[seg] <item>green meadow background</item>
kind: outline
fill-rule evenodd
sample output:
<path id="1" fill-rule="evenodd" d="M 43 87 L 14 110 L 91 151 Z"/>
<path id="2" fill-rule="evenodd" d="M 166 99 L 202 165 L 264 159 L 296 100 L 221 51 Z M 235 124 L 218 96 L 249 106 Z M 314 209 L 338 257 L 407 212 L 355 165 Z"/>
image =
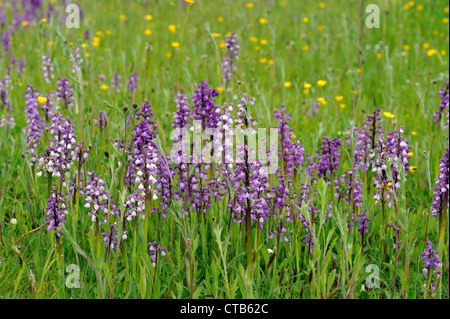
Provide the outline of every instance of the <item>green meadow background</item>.
<path id="1" fill-rule="evenodd" d="M 424 275 L 419 253 L 424 251 L 425 233 L 440 252 L 444 267 L 443 279 L 434 298 L 448 298 L 448 230 L 445 242 L 438 242 L 438 220 L 428 215 L 440 157 L 449 143 L 441 124 L 433 123 L 433 113 L 439 106 L 438 91 L 449 78 L 449 8 L 446 0 L 412 1 L 383 0 L 373 1 L 339 0 L 309 1 L 289 0 L 257 1 L 197 0 L 191 6 L 178 1 L 98 1 L 78 1 L 83 11 L 79 29 L 67 29 L 56 20 L 36 21 L 20 28 L 10 39 L 15 58 L 26 58 L 26 69 L 22 75 L 10 74 L 13 88 L 9 93 L 17 126 L 13 129 L 0 128 L 0 298 L 397 298 L 422 298 Z M 398 266 L 396 271 L 392 236 L 386 239 L 388 254 L 382 257 L 382 245 L 379 241 L 380 210 L 367 195 L 365 206 L 370 211 L 372 243 L 364 254 L 360 254 L 360 239 L 356 230 L 349 234 L 337 219 L 317 229 L 319 244 L 313 254 L 308 253 L 300 233 L 293 233 L 290 243 L 279 244 L 269 239 L 265 229 L 256 250 L 259 258 L 254 269 L 246 269 L 243 227 L 230 224 L 225 202 L 215 201 L 203 220 L 179 221 L 172 214 L 159 223 L 157 216 L 151 216 L 149 238 L 143 238 L 142 224 L 131 230 L 120 253 L 107 254 L 95 234 L 81 198 L 79 207 L 71 207 L 70 214 L 76 210 L 76 225 L 68 215 L 67 230 L 58 249 L 53 233 L 40 230 L 18 239 L 33 229 L 29 212 L 30 207 L 39 226 L 46 220 L 47 178 L 32 175 L 22 153 L 25 149 L 25 87 L 30 84 L 44 94 L 57 89 L 57 77 L 71 77 L 72 64 L 66 54 L 76 45 L 82 46 L 84 57 L 81 86 L 75 86 L 75 107 L 66 115 L 76 122 L 76 131 L 80 139 L 83 124 L 86 143 L 92 149 L 85 169 L 102 175 L 108 186 L 118 187 L 117 175 L 111 174 L 110 167 L 118 167 L 118 159 L 104 156 L 105 151 L 114 154 L 110 141 L 123 135 L 123 116 L 106 105 L 125 107 L 150 101 L 158 127 L 158 134 L 167 153 L 170 149 L 169 135 L 176 105 L 174 99 L 179 90 L 191 97 L 201 79 L 218 90 L 217 104 L 236 102 L 244 94 L 257 100 L 251 111 L 261 128 L 277 126 L 273 111 L 283 105 L 292 116 L 291 127 L 310 155 L 319 152 L 323 136 L 346 138 L 351 123 L 361 125 L 375 108 L 394 114 L 393 118 L 382 116 L 383 129 L 389 132 L 402 125 L 413 152 L 410 164 L 415 167 L 404 186 L 403 234 Z M 220 63 L 226 53 L 223 43 L 227 34 L 237 33 L 241 49 L 236 71 L 228 88 L 223 87 Z M 147 243 L 156 239 L 156 224 L 161 226 L 159 244 L 169 251 L 154 270 L 151 266 Z M 369 263 L 380 266 L 381 289 L 363 289 Z M 376 3 L 380 9 L 380 29 L 370 29 L 365 26 L 367 4 Z M 51 56 L 55 66 L 55 77 L 50 84 L 45 83 L 41 69 L 43 53 Z M 71 264 L 80 266 L 80 289 L 68 289 L 66 267 Z M 93 121 L 101 109 L 108 111 L 108 129 L 101 134 Z M 111 87 L 110 80 L 116 71 L 120 73 L 124 86 L 119 94 Z M 133 95 L 126 89 L 128 76 L 139 73 L 137 91 Z M 333 189 L 318 185 L 322 209 L 327 198 L 332 199 Z M 343 163 L 340 172 L 350 166 L 348 145 L 342 144 Z M 4 58 L 0 64 L 1 77 L 7 74 Z M 11 17 L 7 1 L 1 1 L 7 15 Z M 50 1 L 61 11 L 60 1 Z M 82 107 L 85 123 L 79 121 Z M 277 259 L 269 252 L 277 248 Z M 392 290 L 395 273 L 397 286 Z"/>

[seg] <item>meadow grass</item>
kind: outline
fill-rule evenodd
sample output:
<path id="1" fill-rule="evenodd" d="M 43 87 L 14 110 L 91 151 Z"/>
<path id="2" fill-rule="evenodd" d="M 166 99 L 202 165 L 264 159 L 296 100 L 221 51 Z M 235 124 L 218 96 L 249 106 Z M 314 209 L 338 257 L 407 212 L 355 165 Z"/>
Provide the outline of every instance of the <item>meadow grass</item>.
<path id="1" fill-rule="evenodd" d="M 55 16 L 44 22 L 39 18 L 11 35 L 11 52 L 18 58 L 26 58 L 26 69 L 21 75 L 7 69 L 12 57 L 1 53 L 0 76 L 10 75 L 12 87 L 8 93 L 16 123 L 14 128 L 0 128 L 0 298 L 376 298 L 448 298 L 448 226 L 443 240 L 438 240 L 439 220 L 430 213 L 440 157 L 448 146 L 448 134 L 441 124 L 433 123 L 433 114 L 439 107 L 439 90 L 448 78 L 448 1 L 373 1 L 381 7 L 380 29 L 368 29 L 364 24 L 367 14 L 363 11 L 368 1 L 297 1 L 293 0 L 253 1 L 253 6 L 237 0 L 195 1 L 194 5 L 181 5 L 179 1 L 78 1 L 83 13 L 80 29 L 65 28 Z M 158 214 L 147 214 L 145 222 L 132 222 L 127 225 L 128 239 L 122 242 L 119 235 L 120 251 L 108 252 L 88 213 L 81 195 L 70 202 L 65 225 L 59 240 L 45 226 L 31 233 L 45 222 L 49 191 L 47 174 L 38 177 L 27 156 L 24 109 L 26 85 L 31 85 L 42 94 L 57 90 L 57 78 L 69 78 L 74 88 L 75 104 L 72 109 L 60 111 L 75 122 L 75 131 L 79 139 L 84 138 L 90 153 L 83 171 L 94 171 L 103 178 L 123 213 L 127 189 L 123 184 L 124 155 L 112 146 L 112 139 L 131 136 L 135 121 L 125 130 L 122 108 L 151 101 L 161 147 L 167 154 L 172 146 L 169 136 L 176 106 L 174 99 L 179 90 L 193 97 L 197 85 L 202 79 L 219 91 L 216 104 L 237 103 L 244 93 L 256 99 L 251 111 L 260 127 L 274 127 L 278 124 L 272 113 L 283 104 L 292 117 L 290 126 L 308 154 L 319 153 L 323 136 L 340 137 L 343 141 L 340 173 L 350 168 L 352 153 L 345 140 L 353 123 L 360 126 L 375 108 L 394 114 L 394 118 L 382 117 L 382 130 L 389 132 L 402 125 L 413 154 L 410 164 L 418 168 L 409 174 L 398 199 L 398 212 L 388 208 L 388 213 L 402 228 L 400 249 L 395 249 L 392 229 L 384 231 L 380 205 L 375 205 L 369 189 L 371 174 L 364 175 L 364 207 L 372 220 L 365 248 L 361 249 L 361 239 L 356 227 L 348 229 L 343 205 L 336 205 L 331 219 L 312 228 L 316 249 L 309 253 L 299 221 L 288 225 L 289 242 L 268 238 L 278 222 L 274 219 L 260 232 L 253 226 L 254 265 L 249 266 L 245 243 L 245 225 L 231 222 L 226 200 L 214 200 L 205 214 L 180 217 L 182 202 L 171 202 L 166 220 Z M 425 249 L 427 240 L 431 240 L 443 263 L 443 274 L 435 294 L 422 287 L 426 277 L 420 255 Z M 222 44 L 228 32 L 236 32 L 240 46 L 240 57 L 231 82 L 223 91 L 221 63 L 226 51 Z M 334 201 L 334 190 L 319 178 L 317 204 L 322 222 L 327 201 Z M 368 289 L 365 285 L 367 276 L 366 267 L 373 263 L 380 268 L 380 288 Z M 73 74 L 69 54 L 77 44 L 82 48 L 83 65 L 80 74 Z M 41 67 L 43 54 L 49 55 L 54 63 L 55 78 L 46 84 Z M 159 258 L 153 268 L 147 244 L 155 240 L 167 250 L 167 255 Z M 80 289 L 70 289 L 66 285 L 70 263 L 80 268 Z M 93 123 L 102 108 L 108 112 L 108 126 L 103 132 Z M 122 74 L 123 89 L 118 94 L 109 83 L 115 72 Z M 128 76 L 139 73 L 137 92 L 126 90 Z M 0 3 L 10 21 L 13 13 L 9 0 Z M 43 153 L 49 138 L 45 132 L 37 153 Z M 315 112 L 312 107 L 320 97 L 326 101 Z M 324 87 L 317 86 L 318 80 L 327 81 Z M 61 13 L 64 8 L 50 0 Z M 51 185 L 61 187 L 54 177 Z M 44 14 L 49 1 L 43 1 Z M 93 37 L 100 38 L 94 46 Z"/>

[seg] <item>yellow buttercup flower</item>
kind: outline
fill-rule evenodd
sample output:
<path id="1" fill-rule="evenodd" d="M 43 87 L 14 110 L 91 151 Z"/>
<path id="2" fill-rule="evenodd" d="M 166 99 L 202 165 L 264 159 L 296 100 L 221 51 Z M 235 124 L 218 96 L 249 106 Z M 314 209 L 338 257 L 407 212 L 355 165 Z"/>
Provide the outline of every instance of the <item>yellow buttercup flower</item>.
<path id="1" fill-rule="evenodd" d="M 395 115 L 389 112 L 383 112 L 383 115 L 387 118 L 391 119 L 395 117 Z"/>
<path id="2" fill-rule="evenodd" d="M 126 20 L 126 16 L 125 15 L 121 15 L 120 14 L 119 19 L 123 21 Z"/>
<path id="3" fill-rule="evenodd" d="M 443 18 L 442 21 L 444 24 L 448 24 L 449 22 L 449 18 Z"/>
<path id="4" fill-rule="evenodd" d="M 267 23 L 267 19 L 265 18 L 260 18 L 259 21 L 260 24 L 266 24 Z"/>
<path id="5" fill-rule="evenodd" d="M 153 18 L 153 16 L 149 14 L 145 16 L 145 18 L 147 21 L 151 21 Z"/>
<path id="6" fill-rule="evenodd" d="M 379 60 L 380 59 L 383 57 L 382 53 L 377 53 L 376 56 Z"/>
<path id="7" fill-rule="evenodd" d="M 108 85 L 103 84 L 101 87 L 101 90 L 105 91 L 109 89 Z"/>
<path id="8" fill-rule="evenodd" d="M 190 5 L 194 4 L 196 2 L 193 0 L 186 0 L 184 1 Z"/>
<path id="9" fill-rule="evenodd" d="M 296 135 L 294 133 L 291 137 L 291 139 L 295 139 L 296 137 Z"/>
<path id="10" fill-rule="evenodd" d="M 224 21 L 224 18 L 220 16 L 221 17 L 218 17 L 217 21 L 221 23 L 222 22 Z"/>
<path id="11" fill-rule="evenodd" d="M 323 31 L 324 30 L 324 26 L 323 25 L 319 25 L 318 28 L 319 31 Z"/>
<path id="12" fill-rule="evenodd" d="M 403 44 L 403 50 L 406 51 L 410 50 L 411 49 L 410 45 L 405 44 L 404 46 Z"/>
<path id="13" fill-rule="evenodd" d="M 308 23 L 309 22 L 309 18 L 305 17 L 304 16 L 303 21 L 304 23 Z"/>
<path id="14" fill-rule="evenodd" d="M 219 92 L 222 92 L 226 89 L 222 87 L 218 87 L 215 89 Z"/>
<path id="15" fill-rule="evenodd" d="M 430 45 L 429 43 L 425 43 L 421 46 L 425 49 L 427 49 L 431 46 Z"/>
<path id="16" fill-rule="evenodd" d="M 441 50 L 440 53 L 442 56 L 446 55 L 447 52 L 445 50 Z"/>
<path id="17" fill-rule="evenodd" d="M 306 51 L 309 50 L 310 46 L 309 48 L 309 45 L 305 45 L 301 48 Z"/>
<path id="18" fill-rule="evenodd" d="M 410 152 L 406 154 L 410 157 L 411 157 L 415 154 L 412 152 Z"/>
<path id="19" fill-rule="evenodd" d="M 358 91 L 356 90 L 352 90 L 351 92 L 353 93 L 351 94 L 358 95 Z"/>
<path id="20" fill-rule="evenodd" d="M 171 33 L 176 33 L 176 26 L 172 24 L 173 25 L 169 25 L 168 28 Z"/>
<path id="21" fill-rule="evenodd" d="M 49 100 L 45 97 L 39 96 L 38 95 L 37 100 L 40 104 L 43 104 L 47 102 Z"/>
<path id="22" fill-rule="evenodd" d="M 342 110 L 343 109 L 347 106 L 344 104 L 339 104 L 339 106 Z"/>
<path id="23" fill-rule="evenodd" d="M 337 96 L 336 95 L 335 100 L 339 102 L 343 101 L 344 97 L 342 96 Z"/>
<path id="24" fill-rule="evenodd" d="M 317 84 L 319 87 L 323 87 L 328 83 L 324 80 L 319 80 L 318 82 L 317 80 Z"/>
<path id="25" fill-rule="evenodd" d="M 268 64 L 273 65 L 274 64 L 274 60 L 270 59 L 268 62 Z"/>
<path id="26" fill-rule="evenodd" d="M 250 41 L 255 43 L 258 42 L 258 38 L 254 36 L 252 36 L 251 38 L 250 36 Z"/>
<path id="27" fill-rule="evenodd" d="M 326 105 L 327 103 L 328 102 L 324 99 L 326 98 L 320 97 L 316 100 L 319 102 L 323 105 Z"/>
<path id="28" fill-rule="evenodd" d="M 259 51 L 260 50 L 260 46 L 256 45 L 258 46 L 254 46 L 254 50 Z"/>
<path id="29" fill-rule="evenodd" d="M 324 2 L 320 2 L 322 3 L 319 3 L 319 7 L 322 9 L 326 7 L 326 4 Z"/>
<path id="30" fill-rule="evenodd" d="M 267 63 L 267 59 L 266 58 L 262 58 L 258 61 L 262 64 L 263 64 Z"/>
<path id="31" fill-rule="evenodd" d="M 268 41 L 264 39 L 260 40 L 260 43 L 263 45 L 267 45 L 268 43 Z"/>
<path id="32" fill-rule="evenodd" d="M 362 69 L 361 68 L 357 68 L 356 71 L 358 73 L 362 73 Z"/>
<path id="33" fill-rule="evenodd" d="M 219 33 L 212 33 L 212 36 L 216 38 L 220 37 L 222 35 Z"/>
<path id="34" fill-rule="evenodd" d="M 290 88 L 292 86 L 292 82 L 288 82 L 290 81 L 286 82 L 285 81 L 284 85 L 286 88 Z"/>
<path id="35" fill-rule="evenodd" d="M 247 8 L 253 8 L 254 6 L 254 4 L 252 3 L 246 3 L 245 6 Z"/>
<path id="36" fill-rule="evenodd" d="M 146 34 L 147 36 L 152 34 L 152 31 L 150 29 L 146 29 L 144 32 L 145 36 Z"/>
<path id="37" fill-rule="evenodd" d="M 430 56 L 436 55 L 438 52 L 438 50 L 436 49 L 431 49 L 427 51 L 427 55 Z"/>
<path id="38" fill-rule="evenodd" d="M 24 27 L 28 26 L 29 24 L 29 22 L 27 21 L 23 21 L 22 24 Z"/>
<path id="39" fill-rule="evenodd" d="M 44 24 L 45 22 L 46 24 L 47 20 L 46 18 L 42 18 L 41 20 Z"/>
<path id="40" fill-rule="evenodd" d="M 424 8 L 424 6 L 422 5 L 418 5 L 417 8 L 417 10 L 422 11 Z"/>
<path id="41" fill-rule="evenodd" d="M 171 45 L 173 48 L 178 48 L 180 45 L 180 43 L 178 42 L 172 42 Z"/>
<path id="42" fill-rule="evenodd" d="M 310 89 L 312 86 L 310 83 L 306 83 L 302 86 L 306 89 Z"/>
<path id="43" fill-rule="evenodd" d="M 112 33 L 112 31 L 111 30 L 107 30 L 104 32 L 108 35 L 111 35 Z"/>
<path id="44" fill-rule="evenodd" d="M 413 131 L 411 133 L 413 136 L 417 136 L 419 134 L 415 131 Z"/>
<path id="45" fill-rule="evenodd" d="M 410 166 L 409 170 L 412 174 L 413 173 L 417 170 L 417 166 Z"/>
<path id="46" fill-rule="evenodd" d="M 166 58 L 170 58 L 174 55 L 170 52 L 167 52 L 165 55 Z"/>
<path id="47" fill-rule="evenodd" d="M 226 45 L 224 41 L 223 41 L 219 44 L 219 48 L 223 48 L 221 49 L 226 48 Z"/>

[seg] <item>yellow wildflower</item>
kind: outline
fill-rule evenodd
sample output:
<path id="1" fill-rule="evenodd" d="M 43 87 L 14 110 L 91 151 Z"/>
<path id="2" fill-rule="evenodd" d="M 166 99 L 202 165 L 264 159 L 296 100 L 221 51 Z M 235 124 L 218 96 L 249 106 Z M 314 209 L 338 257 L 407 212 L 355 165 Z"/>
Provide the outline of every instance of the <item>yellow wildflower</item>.
<path id="1" fill-rule="evenodd" d="M 430 56 L 436 55 L 438 52 L 438 50 L 436 49 L 431 49 L 427 51 L 427 55 Z"/>
<path id="2" fill-rule="evenodd" d="M 323 105 L 326 105 L 327 103 L 328 102 L 324 99 L 326 98 L 320 97 L 316 100 L 319 102 Z"/>
<path id="3" fill-rule="evenodd" d="M 387 118 L 391 119 L 395 117 L 395 115 L 389 112 L 383 112 L 383 115 Z"/>
<path id="4" fill-rule="evenodd" d="M 317 84 L 319 87 L 323 87 L 328 83 L 324 80 L 319 80 L 318 82 L 317 80 Z"/>
<path id="5" fill-rule="evenodd" d="M 39 96 L 38 95 L 37 100 L 40 104 L 43 104 L 47 102 L 49 100 L 45 97 Z"/>
<path id="6" fill-rule="evenodd" d="M 176 26 L 172 24 L 173 25 L 169 25 L 168 28 L 171 33 L 176 33 Z"/>

